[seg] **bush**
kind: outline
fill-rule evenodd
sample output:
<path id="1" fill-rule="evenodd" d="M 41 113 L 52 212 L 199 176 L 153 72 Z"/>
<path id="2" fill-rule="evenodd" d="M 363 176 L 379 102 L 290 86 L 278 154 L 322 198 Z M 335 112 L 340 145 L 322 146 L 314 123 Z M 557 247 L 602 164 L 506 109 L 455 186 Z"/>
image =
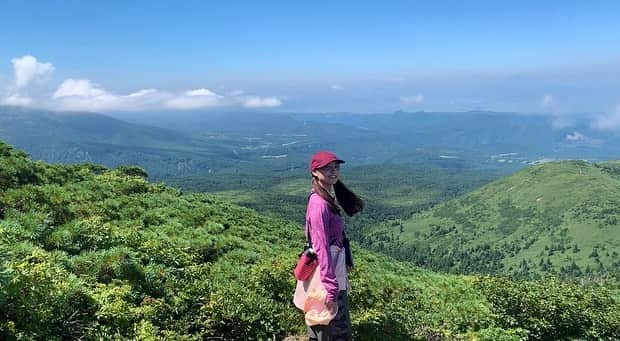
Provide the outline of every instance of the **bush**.
<path id="1" fill-rule="evenodd" d="M 93 252 L 85 252 L 78 256 L 71 258 L 70 264 L 70 268 L 73 273 L 80 275 L 88 275 L 94 277 L 98 283 L 111 283 L 114 279 L 125 280 L 131 283 L 139 284 L 144 280 L 145 276 L 144 270 L 132 251 L 126 248 L 115 247 L 108 250 Z"/>
<path id="2" fill-rule="evenodd" d="M 63 258 L 60 254 L 52 254 L 26 244 L 22 244 L 14 249 L 19 251 L 11 256 L 6 265 L 6 273 L 8 280 L 0 289 L 0 312 L 0 325 L 12 326 L 29 338 L 45 338 L 52 335 L 63 338 L 75 339 L 83 336 L 94 316 L 97 306 L 83 282 L 73 275 L 62 268 Z M 5 328 L 3 338 L 14 334 Z"/>
<path id="3" fill-rule="evenodd" d="M 43 167 L 29 159 L 26 153 L 19 151 L 15 151 L 10 147 L 1 142 L 0 143 L 0 190 L 5 190 L 9 188 L 15 188 L 27 184 L 37 184 L 41 182 L 40 172 Z"/>
<path id="4" fill-rule="evenodd" d="M 481 277 L 476 280 L 476 286 L 484 293 L 498 315 L 499 325 L 506 329 L 519 328 L 526 330 L 533 339 L 542 340 L 552 340 L 574 338 L 620 339 L 620 304 L 614 300 L 609 291 L 604 288 L 588 288 L 553 278 L 535 281 L 516 281 L 503 278 Z"/>
<path id="5" fill-rule="evenodd" d="M 146 179 L 148 178 L 148 174 L 143 168 L 135 166 L 129 165 L 122 165 L 124 166 L 119 166 L 116 170 L 119 174 L 127 176 L 131 176 L 140 177 Z"/>
<path id="6" fill-rule="evenodd" d="M 70 221 L 75 217 L 70 208 L 72 201 L 70 194 L 65 188 L 57 185 L 45 185 L 41 186 L 25 185 L 17 189 L 10 190 L 4 193 L 1 204 L 4 208 L 5 215 L 10 215 L 11 211 L 22 213 L 38 212 L 38 214 L 48 215 L 50 220 L 49 224 L 58 226 Z"/>

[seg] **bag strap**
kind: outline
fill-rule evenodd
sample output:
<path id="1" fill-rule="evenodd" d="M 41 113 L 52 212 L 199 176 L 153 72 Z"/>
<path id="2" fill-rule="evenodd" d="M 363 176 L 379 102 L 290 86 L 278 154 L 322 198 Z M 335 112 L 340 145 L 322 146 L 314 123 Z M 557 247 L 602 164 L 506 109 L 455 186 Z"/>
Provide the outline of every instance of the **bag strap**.
<path id="1" fill-rule="evenodd" d="M 312 248 L 312 244 L 311 235 L 310 231 L 311 227 L 310 225 L 307 225 L 306 235 L 307 241 L 307 245 L 310 247 L 308 248 Z M 316 193 L 312 191 L 308 197 L 308 201 L 309 201 L 312 195 Z"/>
<path id="2" fill-rule="evenodd" d="M 310 233 L 308 230 L 307 241 L 309 248 L 312 248 L 312 243 Z"/>

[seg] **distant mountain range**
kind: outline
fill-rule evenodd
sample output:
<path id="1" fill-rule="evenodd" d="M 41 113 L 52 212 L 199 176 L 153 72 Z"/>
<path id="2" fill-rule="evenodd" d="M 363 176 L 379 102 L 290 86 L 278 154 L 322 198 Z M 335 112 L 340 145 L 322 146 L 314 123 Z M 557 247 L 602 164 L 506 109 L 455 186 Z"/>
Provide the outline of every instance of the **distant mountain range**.
<path id="1" fill-rule="evenodd" d="M 380 115 L 341 114 L 301 115 L 296 117 L 332 123 L 345 123 L 351 126 L 376 131 L 404 144 L 424 148 L 441 150 L 448 156 L 463 158 L 480 156 L 484 160 L 515 162 L 524 161 L 531 162 L 543 158 L 604 160 L 617 158 L 620 154 L 620 148 L 616 148 L 620 140 L 620 132 L 601 131 L 591 128 L 589 115 L 575 116 L 570 125 L 558 126 L 558 118 L 545 115 L 531 115 L 512 113 L 471 111 L 454 113 L 446 112 L 418 112 L 412 113 L 402 112 Z"/>
<path id="2" fill-rule="evenodd" d="M 549 115 L 473 111 L 469 112 L 399 112 L 384 114 L 356 114 L 348 113 L 314 114 L 218 113 L 198 113 L 187 112 L 180 115 L 165 113 L 143 114 L 124 114 L 116 116 L 137 123 L 147 122 L 155 126 L 172 128 L 200 135 L 214 131 L 242 136 L 251 136 L 269 143 L 270 136 L 289 133 L 305 137 L 295 144 L 323 143 L 348 154 L 349 158 L 360 164 L 390 162 L 420 165 L 429 164 L 445 167 L 508 167 L 514 170 L 523 167 L 514 165 L 548 161 L 554 159 L 586 159 L 592 161 L 600 161 L 620 158 L 620 132 L 599 130 L 591 128 L 591 114 L 575 115 L 563 120 Z"/>
<path id="3" fill-rule="evenodd" d="M 177 174 L 199 169 L 208 169 L 212 167 L 227 167 L 235 164 L 238 159 L 229 146 L 195 139 L 186 134 L 168 129 L 130 123 L 100 114 L 84 113 L 55 112 L 36 110 L 29 110 L 10 107 L 0 107 L 0 138 L 25 150 L 34 158 L 57 163 L 74 163 L 91 162 L 113 167 L 124 164 L 135 164 L 143 167 L 157 175 Z"/>
<path id="4" fill-rule="evenodd" d="M 572 127 L 554 128 L 551 117 L 488 112 L 438 113 L 346 114 L 295 114 L 186 112 L 176 113 L 117 113 L 112 116 L 89 113 L 68 113 L 0 107 L 0 138 L 30 153 L 33 158 L 62 163 L 93 162 L 112 167 L 122 164 L 135 164 L 144 168 L 156 179 L 189 174 L 262 169 L 277 172 L 305 168 L 309 155 L 317 149 L 332 149 L 355 165 L 390 163 L 458 169 L 495 168 L 511 172 L 528 164 L 556 159 L 583 159 L 595 161 L 619 158 L 620 134 L 593 130 L 584 122 L 577 122 Z"/>

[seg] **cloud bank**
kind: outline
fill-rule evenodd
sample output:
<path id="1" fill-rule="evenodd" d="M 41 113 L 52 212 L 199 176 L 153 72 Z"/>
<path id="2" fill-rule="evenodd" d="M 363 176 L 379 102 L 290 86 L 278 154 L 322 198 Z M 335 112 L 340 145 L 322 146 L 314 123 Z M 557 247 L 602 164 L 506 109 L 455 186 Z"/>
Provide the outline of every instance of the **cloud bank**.
<path id="1" fill-rule="evenodd" d="M 87 79 L 67 79 L 60 85 L 47 102 L 43 102 L 42 106 L 50 109 L 72 111 L 126 111 L 155 109 L 159 107 L 159 103 L 165 99 L 156 89 L 143 89 L 127 95 L 119 95 L 109 92 L 99 85 Z"/>
<path id="2" fill-rule="evenodd" d="M 49 82 L 52 74 L 56 68 L 50 63 L 41 63 L 34 57 L 30 55 L 12 59 L 14 71 L 14 85 L 4 94 L 0 94 L 0 104 L 15 106 L 32 107 L 61 111 L 138 111 L 159 109 L 182 110 L 208 109 L 218 107 L 269 108 L 282 106 L 282 101 L 276 97 L 264 97 L 248 94 L 238 88 L 224 96 L 206 88 L 199 88 L 176 92 L 160 90 L 152 88 L 143 89 L 127 94 L 117 94 L 86 78 L 69 78 L 61 82 L 53 92 L 34 97 L 28 95 L 28 89 L 35 83 Z"/>

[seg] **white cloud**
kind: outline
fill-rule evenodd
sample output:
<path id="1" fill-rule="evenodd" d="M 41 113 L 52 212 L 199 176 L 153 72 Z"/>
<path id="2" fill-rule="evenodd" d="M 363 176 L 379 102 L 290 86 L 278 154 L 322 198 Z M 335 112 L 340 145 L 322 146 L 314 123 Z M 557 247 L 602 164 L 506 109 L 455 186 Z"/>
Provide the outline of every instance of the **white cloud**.
<path id="1" fill-rule="evenodd" d="M 334 84 L 330 86 L 331 89 L 335 91 L 341 91 L 345 89 L 341 86 L 342 85 L 337 84 Z"/>
<path id="2" fill-rule="evenodd" d="M 91 98 L 94 97 L 105 96 L 109 94 L 99 86 L 97 84 L 93 84 L 90 80 L 86 79 L 66 79 L 60 86 L 53 95 L 53 98 L 72 97 L 87 97 Z"/>
<path id="3" fill-rule="evenodd" d="M 35 57 L 29 55 L 18 58 L 14 58 L 11 60 L 14 70 L 16 88 L 23 88 L 35 80 L 41 80 L 51 76 L 55 68 L 51 63 L 39 63 Z"/>
<path id="4" fill-rule="evenodd" d="M 208 97 L 193 98 L 189 97 L 178 97 L 180 98 L 175 98 L 168 101 L 165 104 L 167 108 L 185 110 L 194 109 L 209 108 L 218 106 L 219 102 L 216 98 Z"/>
<path id="5" fill-rule="evenodd" d="M 54 110 L 77 111 L 128 111 L 152 109 L 161 107 L 161 102 L 169 96 L 154 89 L 143 89 L 132 93 L 128 95 L 120 95 L 114 94 L 87 79 L 67 79 L 59 86 L 45 106 L 50 109 Z"/>
<path id="6" fill-rule="evenodd" d="M 203 96 L 218 97 L 222 97 L 209 90 L 204 88 L 200 88 L 202 89 L 197 89 L 191 90 L 186 92 L 186 96 Z"/>
<path id="7" fill-rule="evenodd" d="M 141 97 L 152 94 L 156 93 L 158 91 L 155 89 L 145 89 L 132 93 L 126 97 Z"/>
<path id="8" fill-rule="evenodd" d="M 281 105 L 283 103 L 277 98 L 273 97 L 269 97 L 263 98 L 254 96 L 254 97 L 247 98 L 243 103 L 243 106 L 247 108 L 264 108 L 277 107 Z"/>
<path id="9" fill-rule="evenodd" d="M 614 110 L 608 113 L 602 114 L 595 117 L 591 125 L 593 129 L 604 130 L 620 130 L 620 104 Z"/>
<path id="10" fill-rule="evenodd" d="M 98 85 L 93 83 L 89 80 L 84 79 L 78 80 L 68 79 L 60 85 L 52 97 L 52 101 L 48 103 L 47 107 L 56 110 L 83 111 L 132 111 L 164 108 L 178 110 L 184 110 L 207 109 L 216 107 L 241 105 L 247 108 L 253 108 L 276 107 L 281 105 L 281 101 L 273 97 L 264 98 L 258 97 L 225 97 L 205 88 L 194 89 L 175 94 L 152 89 L 143 89 L 127 95 L 117 95 L 107 91 Z"/>
<path id="11" fill-rule="evenodd" d="M 210 108 L 222 105 L 223 103 L 223 97 L 205 88 L 197 89 L 186 91 L 184 95 L 173 98 L 169 100 L 165 103 L 166 107 L 172 109 L 179 109 L 184 110 L 195 109 Z"/>
<path id="12" fill-rule="evenodd" d="M 206 88 L 198 88 L 185 91 L 173 92 L 162 91 L 151 88 L 141 89 L 125 95 L 109 91 L 88 79 L 78 79 L 70 78 L 65 80 L 51 93 L 36 92 L 37 96 L 27 96 L 25 87 L 34 81 L 42 80 L 54 71 L 53 65 L 49 63 L 39 63 L 32 55 L 12 59 L 15 71 L 15 87 L 0 97 L 0 104 L 18 106 L 35 107 L 61 111 L 136 111 L 168 108 L 181 110 L 198 109 L 205 109 L 223 106 L 241 106 L 249 108 L 279 107 L 282 102 L 276 97 L 261 97 L 250 95 L 241 90 L 234 90 L 224 96 L 216 93 Z"/>
<path id="13" fill-rule="evenodd" d="M 76 111 L 93 111 L 116 110 L 120 110 L 124 108 L 121 98 L 108 92 L 96 84 L 87 79 L 67 79 L 57 89 L 52 96 L 52 100 L 49 104 L 53 108 L 55 107 L 61 110 Z"/>
<path id="14" fill-rule="evenodd" d="M 22 96 L 15 94 L 16 95 L 11 95 L 1 100 L 0 103 L 11 106 L 28 106 L 32 104 L 33 103 L 33 99 L 29 97 Z"/>
<path id="15" fill-rule="evenodd" d="M 424 96 L 421 94 L 416 94 L 418 95 L 410 96 L 405 96 L 401 97 L 401 102 L 405 104 L 418 104 L 423 102 L 424 100 Z"/>

